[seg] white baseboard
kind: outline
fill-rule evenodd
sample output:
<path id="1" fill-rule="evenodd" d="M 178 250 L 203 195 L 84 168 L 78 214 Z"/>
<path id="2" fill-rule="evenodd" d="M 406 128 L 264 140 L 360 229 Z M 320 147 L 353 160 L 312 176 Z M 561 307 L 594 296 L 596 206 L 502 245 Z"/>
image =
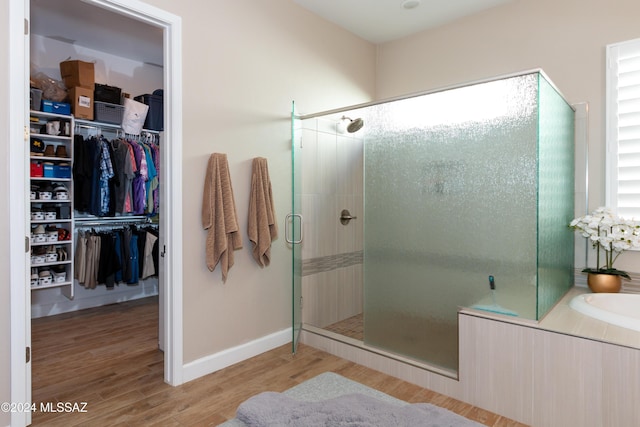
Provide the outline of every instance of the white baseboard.
<path id="1" fill-rule="evenodd" d="M 288 343 L 292 342 L 292 329 L 288 328 L 252 341 L 202 358 L 188 363 L 183 366 L 183 377 L 184 383 L 211 373 L 245 360 Z"/>

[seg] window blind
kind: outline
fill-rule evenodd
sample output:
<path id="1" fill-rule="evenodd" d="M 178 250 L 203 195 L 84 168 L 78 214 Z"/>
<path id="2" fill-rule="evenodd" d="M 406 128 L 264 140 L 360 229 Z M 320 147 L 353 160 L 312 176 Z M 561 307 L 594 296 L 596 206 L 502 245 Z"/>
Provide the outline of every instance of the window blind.
<path id="1" fill-rule="evenodd" d="M 616 211 L 621 217 L 640 219 L 640 39 L 607 46 L 607 150 L 607 205 Z"/>

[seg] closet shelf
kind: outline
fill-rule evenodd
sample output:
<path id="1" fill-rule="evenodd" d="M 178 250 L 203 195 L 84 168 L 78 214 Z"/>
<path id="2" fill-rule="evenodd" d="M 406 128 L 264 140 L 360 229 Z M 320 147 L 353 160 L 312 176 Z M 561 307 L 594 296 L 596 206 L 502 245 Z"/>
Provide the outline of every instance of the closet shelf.
<path id="1" fill-rule="evenodd" d="M 102 128 L 109 129 L 115 131 L 122 131 L 121 125 L 117 124 L 101 122 L 81 119 L 75 119 L 76 126 L 84 128 L 95 129 L 104 129 Z M 154 134 L 158 135 L 161 131 L 142 129 L 142 133 L 150 134 Z"/>
<path id="2" fill-rule="evenodd" d="M 64 119 L 69 120 L 70 116 L 68 115 L 53 113 L 46 112 L 38 110 L 31 110 L 30 113 L 31 116 L 35 116 L 44 118 L 59 119 Z"/>
<path id="3" fill-rule="evenodd" d="M 30 160 L 54 161 L 67 162 L 71 162 L 71 159 L 67 157 L 56 157 L 31 155 Z"/>
<path id="4" fill-rule="evenodd" d="M 51 288 L 66 286 L 68 286 L 72 285 L 72 282 L 68 281 L 57 283 L 53 283 L 46 285 L 44 285 L 30 286 L 31 291 L 32 290 L 37 290 Z"/>
<path id="5" fill-rule="evenodd" d="M 40 286 L 30 282 L 29 286 L 32 291 L 50 288 L 58 288 L 63 295 L 70 299 L 74 297 L 73 281 L 72 276 L 74 271 L 73 248 L 73 182 L 70 170 L 73 159 L 74 119 L 73 115 L 65 115 L 31 110 L 30 115 L 30 141 L 28 157 L 31 164 L 30 174 L 43 176 L 29 176 L 31 186 L 39 187 L 60 184 L 64 185 L 68 197 L 62 200 L 51 198 L 42 199 L 34 198 L 39 191 L 30 191 L 29 198 L 31 209 L 30 224 L 36 228 L 49 224 L 56 226 L 58 235 L 64 229 L 72 239 L 35 242 L 35 235 L 31 240 L 29 244 L 31 255 L 31 260 L 30 264 L 32 276 L 52 267 L 57 267 L 65 272 L 65 278 L 59 277 L 64 281 L 48 283 L 45 279 Z M 43 249 L 47 247 L 54 247 L 57 254 L 58 250 L 66 252 L 64 259 L 47 262 L 32 262 L 46 260 L 41 258 Z M 59 210 L 53 219 L 34 219 L 43 217 L 32 214 L 40 209 L 47 210 Z M 60 131 L 69 134 L 63 135 L 52 135 L 44 132 L 51 122 L 59 122 Z M 42 140 L 44 147 L 35 146 L 30 142 L 35 138 Z M 55 147 L 55 154 L 47 151 L 51 146 Z M 53 164 L 52 171 L 47 168 L 47 163 Z M 39 153 L 33 154 L 40 148 L 46 148 Z M 62 147 L 64 152 L 58 152 Z M 45 190 L 52 193 L 54 190 Z M 46 150 L 48 155 L 43 155 Z"/>
<path id="6" fill-rule="evenodd" d="M 65 178 L 47 177 L 31 177 L 29 178 L 33 181 L 44 181 L 69 182 L 73 179 L 69 178 Z"/>
<path id="7" fill-rule="evenodd" d="M 71 200 L 47 200 L 35 199 L 31 199 L 30 202 L 34 204 L 47 204 L 66 203 L 71 203 Z"/>
<path id="8" fill-rule="evenodd" d="M 56 241 L 35 243 L 31 243 L 31 246 L 51 246 L 67 244 L 72 244 L 74 240 L 58 240 Z M 38 264 L 41 265 L 45 265 L 43 264 Z"/>
<path id="9" fill-rule="evenodd" d="M 49 262 L 39 263 L 31 263 L 31 267 L 41 267 L 58 265 L 65 264 L 71 264 L 73 260 L 66 260 L 62 261 Z M 53 243 L 49 243 L 49 245 L 54 245 Z"/>
<path id="10" fill-rule="evenodd" d="M 54 140 L 67 141 L 71 140 L 71 136 L 57 135 L 52 135 L 48 134 L 38 133 L 31 132 L 30 135 L 32 137 L 45 139 L 50 140 Z"/>

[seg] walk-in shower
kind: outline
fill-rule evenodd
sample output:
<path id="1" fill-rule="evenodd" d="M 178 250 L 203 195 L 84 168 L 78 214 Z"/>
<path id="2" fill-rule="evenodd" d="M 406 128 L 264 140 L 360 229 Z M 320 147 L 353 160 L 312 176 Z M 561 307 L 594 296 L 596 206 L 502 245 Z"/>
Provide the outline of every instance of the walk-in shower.
<path id="1" fill-rule="evenodd" d="M 305 233 L 301 243 L 294 244 L 294 336 L 303 327 L 328 330 L 363 342 L 364 346 L 389 352 L 424 363 L 453 376 L 457 373 L 458 357 L 457 313 L 459 307 L 500 307 L 504 314 L 534 320 L 540 319 L 573 284 L 574 238 L 568 225 L 574 215 L 574 111 L 540 70 L 409 97 L 302 116 L 293 119 L 293 188 L 294 234 Z M 338 133 L 336 124 L 345 117 L 358 117 L 363 123 L 356 132 Z M 346 210 L 352 220 L 341 220 Z"/>

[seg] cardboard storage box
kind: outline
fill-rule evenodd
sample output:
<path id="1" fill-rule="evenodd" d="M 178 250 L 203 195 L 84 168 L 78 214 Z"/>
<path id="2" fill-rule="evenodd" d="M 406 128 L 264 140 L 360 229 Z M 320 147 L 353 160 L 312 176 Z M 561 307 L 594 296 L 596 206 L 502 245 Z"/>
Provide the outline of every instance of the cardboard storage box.
<path id="1" fill-rule="evenodd" d="M 68 90 L 71 106 L 71 110 L 75 117 L 83 119 L 92 120 L 94 119 L 94 102 L 93 98 L 94 94 L 93 90 L 81 87 L 75 87 Z"/>
<path id="2" fill-rule="evenodd" d="M 42 100 L 42 111 L 45 112 L 54 113 L 58 114 L 69 115 L 71 112 L 70 104 L 66 103 L 57 102 L 48 100 Z"/>
<path id="3" fill-rule="evenodd" d="M 70 60 L 68 61 L 64 61 L 60 63 L 60 72 L 65 84 L 67 88 L 82 87 L 94 90 L 95 78 L 94 63 L 77 60 Z"/>

